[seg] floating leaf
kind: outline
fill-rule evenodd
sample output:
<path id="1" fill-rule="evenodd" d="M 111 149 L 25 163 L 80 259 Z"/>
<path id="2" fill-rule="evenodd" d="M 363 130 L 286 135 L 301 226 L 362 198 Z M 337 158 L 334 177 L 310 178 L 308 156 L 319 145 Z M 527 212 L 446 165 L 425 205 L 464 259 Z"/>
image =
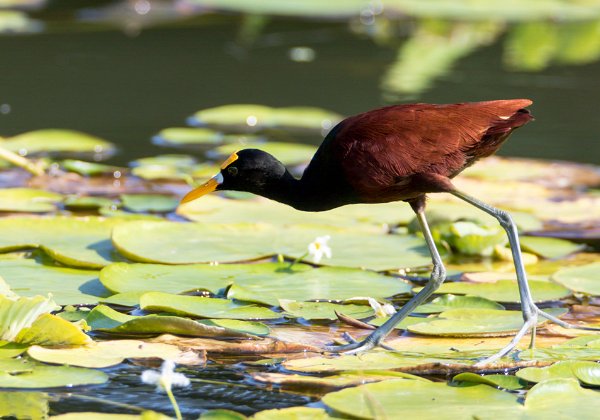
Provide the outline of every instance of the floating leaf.
<path id="1" fill-rule="evenodd" d="M 60 263 L 70 266 L 88 268 L 99 268 L 117 259 L 109 239 L 111 230 L 115 225 L 119 224 L 119 220 L 107 220 L 93 217 L 79 218 L 58 217 L 40 218 L 23 218 L 11 217 L 0 219 L 0 230 L 2 234 L 0 238 L 0 252 L 39 247 Z"/>
<path id="2" fill-rule="evenodd" d="M 343 305 L 326 302 L 299 302 L 291 300 L 279 299 L 280 305 L 286 312 L 286 315 L 311 320 L 337 320 L 336 312 L 358 319 L 366 318 L 374 315 L 374 311 L 370 306 L 347 304 Z"/>
<path id="3" fill-rule="evenodd" d="M 4 391 L 0 393 L 0 418 L 35 419 L 44 419 L 48 418 L 49 412 L 48 402 L 50 398 L 48 394 L 39 392 L 26 392 Z"/>
<path id="4" fill-rule="evenodd" d="M 528 393 L 524 405 L 525 410 L 527 414 L 534 415 L 541 419 L 548 418 L 596 418 L 600 405 L 597 392 L 582 388 L 576 380 L 572 379 L 551 379 L 542 382 L 534 386 Z"/>
<path id="5" fill-rule="evenodd" d="M 447 310 L 459 308 L 476 309 L 480 308 L 483 309 L 491 309 L 502 310 L 505 308 L 494 301 L 477 296 L 465 296 L 448 294 L 440 296 L 432 300 L 430 303 L 419 306 L 412 312 L 426 314 L 443 312 Z"/>
<path id="6" fill-rule="evenodd" d="M 550 366 L 540 368 L 536 367 L 531 367 L 519 370 L 516 374 L 518 377 L 530 382 L 539 383 L 550 379 L 565 378 L 574 378 L 579 379 L 587 384 L 594 385 L 600 385 L 598 379 L 600 376 L 600 365 L 594 362 L 571 360 L 560 361 Z"/>
<path id="7" fill-rule="evenodd" d="M 130 164 L 132 167 L 147 166 L 168 166 L 182 168 L 187 168 L 192 166 L 196 164 L 197 160 L 193 156 L 182 154 L 164 154 L 145 158 L 141 158 L 131 162 Z"/>
<path id="8" fill-rule="evenodd" d="M 451 309 L 440 314 L 437 319 L 429 320 L 425 322 L 408 326 L 408 331 L 421 334 L 439 336 L 472 337 L 477 337 L 509 335 L 519 330 L 523 325 L 523 316 L 521 311 L 511 311 L 488 309 Z M 557 308 L 550 308 L 547 312 L 552 313 L 556 316 L 566 313 L 567 309 Z M 548 321 L 542 318 L 538 322 L 538 326 Z"/>
<path id="9" fill-rule="evenodd" d="M 498 302 L 516 303 L 520 302 L 517 283 L 516 281 L 508 280 L 501 280 L 494 283 L 480 283 L 452 282 L 443 284 L 435 293 L 461 294 L 478 296 Z M 537 281 L 533 280 L 528 282 L 535 302 L 554 301 L 564 298 L 570 295 L 569 290 L 557 284 L 545 281 Z"/>
<path id="10" fill-rule="evenodd" d="M 487 256 L 491 255 L 495 246 L 506 243 L 507 239 L 505 232 L 497 225 L 486 226 L 466 221 L 457 221 L 459 222 L 437 224 L 432 227 L 432 233 L 436 241 L 442 241 L 450 245 L 453 249 L 462 254 L 467 255 L 476 255 Z"/>
<path id="11" fill-rule="evenodd" d="M 65 199 L 63 203 L 66 208 L 72 210 L 92 210 L 104 207 L 109 207 L 115 205 L 115 201 L 111 199 L 103 197 L 81 196 L 70 196 Z"/>
<path id="12" fill-rule="evenodd" d="M 14 291 L 24 296 L 46 295 L 51 292 L 54 300 L 60 305 L 73 304 L 97 304 L 99 297 L 107 297 L 110 293 L 98 280 L 99 271 L 75 269 L 59 266 L 48 265 L 39 260 L 29 259 L 0 259 L 0 275 L 12 286 Z"/>
<path id="13" fill-rule="evenodd" d="M 228 297 L 246 301 L 262 303 L 275 306 L 283 299 L 299 301 L 317 300 L 343 300 L 357 296 L 368 296 L 376 298 L 387 297 L 407 292 L 411 286 L 398 279 L 385 276 L 372 272 L 354 269 L 337 267 L 326 267 L 318 269 L 306 271 L 289 276 L 284 279 L 262 279 L 258 278 L 236 279 L 234 285 L 228 290 Z"/>
<path id="14" fill-rule="evenodd" d="M 7 341 L 15 341 L 21 331 L 31 326 L 41 315 L 50 313 L 50 312 L 59 308 L 51 299 L 40 296 L 36 296 L 31 298 L 21 297 L 14 300 L 0 294 L 0 339 Z"/>
<path id="15" fill-rule="evenodd" d="M 163 222 L 145 222 L 139 221 L 115 226 L 112 238 L 116 248 L 126 257 L 135 261 L 174 264 L 185 264 L 215 262 L 231 262 L 251 260 L 278 254 L 297 256 L 306 255 L 306 247 L 314 238 L 331 232 L 332 260 L 323 261 L 328 264 L 352 267 L 366 267 L 377 270 L 382 270 L 403 267 L 412 267 L 429 264 L 430 259 L 421 239 L 409 236 L 324 231 L 323 229 L 292 227 L 284 229 L 268 225 L 212 224 Z M 381 252 L 364 252 L 380 248 Z M 394 252 L 385 252 L 393 248 Z"/>
<path id="16" fill-rule="evenodd" d="M 70 387 L 80 385 L 102 384 L 108 381 L 108 375 L 101 371 L 83 368 L 66 366 L 49 366 L 39 365 L 30 371 L 24 372 L 17 375 L 10 375 L 9 373 L 0 371 L 0 388 L 35 388 Z"/>
<path id="17" fill-rule="evenodd" d="M 115 263 L 104 268 L 100 273 L 100 280 L 106 288 L 116 293 L 155 291 L 170 293 L 179 293 L 206 290 L 216 294 L 223 290 L 237 280 L 256 278 L 264 280 L 271 278 L 283 281 L 288 276 L 303 271 L 312 270 L 311 266 L 299 263 L 290 268 L 288 263 L 231 264 L 223 265 L 210 265 L 204 264 L 175 266 L 155 264 L 137 264 Z"/>
<path id="18" fill-rule="evenodd" d="M 63 200 L 63 195 L 43 190 L 24 188 L 6 188 L 0 190 L 0 211 L 11 212 L 24 212 L 39 213 L 55 211 L 57 203 Z"/>
<path id="19" fill-rule="evenodd" d="M 411 316 L 406 316 L 401 322 L 397 323 L 394 327 L 396 329 L 403 330 L 407 330 L 410 325 L 417 324 L 425 322 L 429 322 L 429 320 L 434 318 L 415 317 Z M 391 317 L 381 317 L 375 318 L 369 321 L 368 324 L 374 326 L 378 327 L 384 324 Z"/>
<path id="20" fill-rule="evenodd" d="M 115 149 L 113 144 L 97 137 L 84 133 L 72 130 L 50 129 L 42 129 L 28 132 L 8 138 L 1 142 L 2 147 L 22 155 L 32 154 L 45 152 L 48 153 L 84 153 L 107 154 L 112 153 Z"/>
<path id="21" fill-rule="evenodd" d="M 530 360 L 545 361 L 586 360 L 595 361 L 600 360 L 600 335 L 587 335 L 572 339 L 563 343 L 547 348 L 539 348 L 524 350 L 519 353 L 519 358 L 526 361 Z"/>
<path id="22" fill-rule="evenodd" d="M 544 258 L 551 258 L 549 259 L 561 258 L 573 253 L 580 251 L 585 248 L 585 245 L 578 244 L 562 239 L 544 237 L 522 236 L 520 238 L 521 248 L 525 251 L 535 254 Z"/>
<path id="23" fill-rule="evenodd" d="M 92 310 L 86 319 L 87 322 L 94 330 L 121 335 L 140 335 L 151 336 L 165 333 L 199 337 L 251 337 L 255 335 L 245 332 L 253 328 L 252 324 L 240 324 L 242 320 L 235 325 L 244 327 L 242 331 L 226 328 L 218 325 L 210 320 L 200 321 L 174 316 L 151 315 L 138 317 L 122 314 L 104 305 L 99 305 Z"/>
<path id="24" fill-rule="evenodd" d="M 159 145 L 166 145 L 170 146 L 181 145 L 216 145 L 224 142 L 225 135 L 221 132 L 206 128 L 175 127 L 173 128 L 167 128 L 162 130 L 152 138 L 152 143 Z"/>
<path id="25" fill-rule="evenodd" d="M 326 405 L 338 412 L 352 416 L 371 419 L 380 418 L 396 419 L 405 418 L 422 418 L 427 415 L 440 419 L 477 418 L 485 416 L 490 418 L 507 417 L 510 409 L 515 410 L 520 407 L 517 403 L 517 396 L 495 389 L 486 385 L 476 385 L 468 387 L 450 387 L 446 383 L 414 381 L 405 379 L 394 379 L 346 389 L 325 395 L 322 400 Z"/>
<path id="26" fill-rule="evenodd" d="M 257 413 L 251 418 L 257 420 L 279 420 L 283 419 L 306 420 L 323 420 L 334 419 L 334 417 L 330 417 L 325 410 L 321 408 L 305 407 L 290 407 L 289 408 L 265 410 Z"/>
<path id="27" fill-rule="evenodd" d="M 516 390 L 524 388 L 525 382 L 521 381 L 518 377 L 511 375 L 492 374 L 488 375 L 481 375 L 469 372 L 464 372 L 453 377 L 452 381 L 455 382 L 481 383 L 510 390 Z"/>
<path id="28" fill-rule="evenodd" d="M 211 410 L 207 410 L 201 414 L 200 419 L 205 420 L 245 420 L 248 418 L 242 414 L 230 410 L 224 409 L 215 409 Z"/>
<path id="29" fill-rule="evenodd" d="M 62 167 L 66 170 L 70 172 L 74 172 L 86 176 L 97 176 L 105 174 L 112 174 L 116 171 L 120 171 L 122 169 L 117 167 L 109 165 L 102 164 L 94 162 L 88 162 L 80 160 L 66 159 L 61 162 Z"/>
<path id="30" fill-rule="evenodd" d="M 141 308 L 148 311 L 173 313 L 179 315 L 206 318 L 249 319 L 280 319 L 282 315 L 267 308 L 261 307 L 254 305 L 247 305 L 239 304 L 227 299 L 223 299 L 192 296 L 185 296 L 159 292 L 150 292 L 141 296 L 140 303 Z"/>
<path id="31" fill-rule="evenodd" d="M 151 343 L 135 340 L 112 340 L 95 342 L 85 346 L 66 348 L 47 348 L 39 346 L 32 346 L 27 351 L 29 356 L 39 361 L 47 363 L 61 364 L 92 368 L 103 368 L 116 365 L 130 358 L 160 358 L 164 360 L 172 360 L 178 363 L 182 361 L 193 361 L 189 353 L 184 352 L 174 345 L 159 343 Z M 196 357 L 197 363 L 201 361 Z"/>
<path id="32" fill-rule="evenodd" d="M 51 314 L 43 314 L 36 319 L 29 327 L 23 328 L 15 338 L 15 342 L 26 344 L 34 344 L 50 346 L 58 346 L 81 345 L 89 343 L 92 340 L 74 324 L 59 317 Z"/>
<path id="33" fill-rule="evenodd" d="M 600 295 L 600 262 L 574 267 L 569 267 L 561 269 L 552 275 L 552 280 L 574 291 L 591 295 Z"/>
<path id="34" fill-rule="evenodd" d="M 152 194 L 124 194 L 120 196 L 124 207 L 128 210 L 134 212 L 151 212 L 166 213 L 174 210 L 178 207 L 179 200 L 171 196 Z"/>
<path id="35" fill-rule="evenodd" d="M 242 148 L 255 149 L 259 149 L 274 156 L 285 165 L 294 165 L 309 162 L 317 150 L 315 146 L 296 143 L 273 142 L 261 143 L 245 143 Z M 225 157 L 241 149 L 239 144 L 226 144 L 213 149 L 211 152 L 221 157 Z"/>

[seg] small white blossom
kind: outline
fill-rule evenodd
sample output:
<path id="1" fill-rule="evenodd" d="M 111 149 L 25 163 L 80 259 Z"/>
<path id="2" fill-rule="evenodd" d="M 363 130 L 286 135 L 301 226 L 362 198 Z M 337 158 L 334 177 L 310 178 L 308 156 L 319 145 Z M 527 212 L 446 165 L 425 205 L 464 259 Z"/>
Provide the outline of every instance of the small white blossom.
<path id="1" fill-rule="evenodd" d="M 329 259 L 332 257 L 332 253 L 331 248 L 326 243 L 331 239 L 330 235 L 318 237 L 312 242 L 308 245 L 308 254 L 312 257 L 315 264 L 318 264 L 324 256 Z"/>
<path id="2" fill-rule="evenodd" d="M 184 387 L 190 385 L 190 381 L 184 374 L 180 373 L 174 372 L 175 364 L 172 360 L 165 360 L 162 365 L 160 372 L 152 370 L 146 370 L 142 373 L 141 378 L 142 382 L 148 384 L 157 386 L 157 391 L 165 391 L 169 390 L 173 387 Z"/>
<path id="3" fill-rule="evenodd" d="M 369 296 L 368 301 L 370 305 L 373 309 L 377 318 L 388 317 L 396 313 L 396 311 L 393 305 L 387 303 L 382 305 L 376 300 L 370 297 Z"/>

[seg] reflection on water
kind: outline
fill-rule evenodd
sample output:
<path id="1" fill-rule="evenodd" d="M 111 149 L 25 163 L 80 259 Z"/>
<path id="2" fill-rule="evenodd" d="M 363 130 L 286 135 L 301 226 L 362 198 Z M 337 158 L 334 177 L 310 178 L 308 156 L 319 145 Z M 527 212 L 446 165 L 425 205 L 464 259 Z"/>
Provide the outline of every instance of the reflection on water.
<path id="1" fill-rule="evenodd" d="M 0 12 L 0 74 L 0 135 L 11 135 L 37 128 L 60 127 L 83 130 L 119 143 L 123 152 L 115 160 L 118 164 L 155 151 L 148 143 L 151 136 L 162 129 L 183 124 L 184 119 L 199 109 L 230 103 L 262 103 L 275 106 L 310 105 L 350 114 L 390 103 L 413 101 L 444 102 L 519 97 L 532 97 L 537 122 L 502 150 L 508 154 L 595 162 L 600 151 L 597 135 L 600 125 L 594 111 L 600 91 L 600 1 L 534 0 L 530 1 L 374 0 L 314 0 L 290 1 L 254 0 L 143 0 L 86 2 L 85 7 L 68 0 L 3 0 Z"/>

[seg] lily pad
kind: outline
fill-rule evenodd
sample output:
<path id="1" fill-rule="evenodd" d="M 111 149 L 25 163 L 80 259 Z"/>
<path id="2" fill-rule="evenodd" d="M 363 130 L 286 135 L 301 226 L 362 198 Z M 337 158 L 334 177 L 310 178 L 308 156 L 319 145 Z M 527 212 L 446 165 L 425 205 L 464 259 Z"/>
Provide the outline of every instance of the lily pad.
<path id="1" fill-rule="evenodd" d="M 279 305 L 280 300 L 306 301 L 311 300 L 343 300 L 357 296 L 369 296 L 377 299 L 409 292 L 410 286 L 400 280 L 368 271 L 337 267 L 325 267 L 319 269 L 306 271 L 289 276 L 284 279 L 262 279 L 258 278 L 236 279 L 228 292 L 227 297 L 247 301 L 256 302 L 274 306 Z"/>
<path id="2" fill-rule="evenodd" d="M 532 253 L 542 257 L 552 259 L 561 258 L 584 249 L 585 245 L 575 243 L 562 239 L 544 237 L 522 236 L 520 238 L 521 247 L 524 251 Z"/>
<path id="3" fill-rule="evenodd" d="M 552 275 L 552 280 L 576 292 L 599 296 L 600 294 L 600 262 L 574 267 L 562 268 Z"/>
<path id="4" fill-rule="evenodd" d="M 112 206 L 116 204 L 114 200 L 107 198 L 103 197 L 83 196 L 69 196 L 64 200 L 63 204 L 67 209 L 74 210 L 93 210 L 98 209 L 104 207 L 108 207 Z"/>
<path id="5" fill-rule="evenodd" d="M 334 417 L 330 417 L 328 413 L 322 408 L 306 407 L 289 407 L 289 408 L 265 410 L 257 413 L 251 418 L 255 420 L 278 420 L 283 419 L 306 420 L 323 420 L 334 419 Z"/>
<path id="6" fill-rule="evenodd" d="M 516 281 L 508 280 L 501 280 L 494 283 L 480 283 L 452 282 L 443 284 L 435 293 L 441 293 L 460 294 L 478 296 L 498 302 L 515 303 L 520 302 L 517 283 Z M 566 297 L 570 295 L 570 291 L 560 285 L 545 281 L 537 281 L 533 280 L 528 282 L 535 302 L 556 301 Z"/>
<path id="7" fill-rule="evenodd" d="M 248 149 L 260 149 L 274 156 L 285 165 L 294 165 L 308 162 L 311 160 L 317 149 L 315 146 L 296 143 L 270 142 L 254 142 L 245 144 L 242 147 L 238 144 L 225 144 L 214 149 L 210 152 L 221 157 L 226 157 L 237 151 L 241 148 Z"/>
<path id="8" fill-rule="evenodd" d="M 124 207 L 128 210 L 134 212 L 150 212 L 165 213 L 176 210 L 179 200 L 171 196 L 151 194 L 124 194 L 120 197 Z"/>
<path id="9" fill-rule="evenodd" d="M 225 135 L 221 132 L 206 128 L 175 127 L 171 128 L 167 128 L 162 130 L 152 138 L 152 142 L 157 145 L 165 145 L 169 146 L 184 145 L 217 145 L 224 142 Z"/>
<path id="10" fill-rule="evenodd" d="M 43 218 L 22 218 L 12 217 L 0 219 L 0 230 L 2 234 L 0 238 L 0 252 L 39 247 L 60 263 L 70 266 L 86 268 L 100 268 L 119 259 L 109 241 L 111 229 L 121 222 L 117 220 L 103 219 L 91 217 L 81 218 L 55 217 Z"/>
<path id="11" fill-rule="evenodd" d="M 310 320 L 337 320 L 336 312 L 358 319 L 366 318 L 374 315 L 374 311 L 370 306 L 347 304 L 342 305 L 328 302 L 299 302 L 291 300 L 279 299 L 280 305 L 286 312 L 286 316 L 290 316 Z"/>
<path id="12" fill-rule="evenodd" d="M 452 380 L 454 382 L 461 382 L 485 384 L 509 390 L 516 390 L 524 388 L 525 384 L 519 377 L 511 375 L 492 374 L 488 375 L 481 375 L 469 372 L 465 372 L 454 376 Z"/>
<path id="13" fill-rule="evenodd" d="M 488 309 L 451 309 L 440 314 L 437 319 L 429 320 L 425 322 L 408 326 L 408 331 L 420 334 L 438 336 L 471 337 L 479 337 L 509 335 L 519 330 L 523 324 L 523 317 L 521 311 L 511 311 Z M 566 313 L 567 309 L 557 308 L 551 308 L 547 311 L 557 316 Z M 539 319 L 538 326 L 548 321 L 544 319 Z"/>
<path id="14" fill-rule="evenodd" d="M 231 264 L 223 265 L 212 265 L 202 264 L 177 266 L 157 264 L 138 264 L 114 263 L 104 268 L 100 273 L 100 280 L 106 288 L 116 293 L 156 291 L 171 293 L 178 293 L 207 290 L 215 294 L 219 293 L 236 280 L 256 278 L 265 280 L 271 278 L 283 281 L 286 277 L 296 273 L 313 269 L 308 265 L 299 263 L 290 268 L 288 263 Z"/>
<path id="15" fill-rule="evenodd" d="M 527 414 L 534 415 L 541 419 L 548 418 L 593 418 L 597 415 L 600 404 L 597 392 L 585 389 L 580 386 L 578 381 L 573 379 L 549 379 L 534 386 L 528 393 L 524 405 Z"/>
<path id="16" fill-rule="evenodd" d="M 188 168 L 196 164 L 197 160 L 192 156 L 184 154 L 165 154 L 151 157 L 141 158 L 131 162 L 130 166 L 134 167 L 147 166 L 168 166 L 182 168 Z"/>
<path id="17" fill-rule="evenodd" d="M 172 360 L 178 363 L 183 360 L 190 361 L 190 355 L 173 345 L 161 343 L 151 343 L 135 340 L 112 340 L 91 343 L 85 346 L 66 348 L 49 348 L 38 346 L 32 346 L 26 351 L 29 356 L 41 362 L 92 368 L 103 368 L 116 365 L 130 358 L 160 358 L 164 360 Z M 200 360 L 196 358 L 197 363 Z"/>
<path id="18" fill-rule="evenodd" d="M 113 174 L 115 171 L 123 169 L 114 166 L 102 164 L 94 162 L 90 162 L 79 160 L 70 159 L 66 159 L 61 162 L 62 167 L 66 170 L 70 172 L 74 172 L 86 176 L 97 176 L 107 174 Z"/>
<path id="19" fill-rule="evenodd" d="M 76 269 L 72 268 L 49 265 L 39 260 L 25 258 L 23 259 L 0 259 L 0 275 L 11 285 L 13 290 L 20 295 L 30 297 L 41 294 L 46 295 L 51 292 L 54 299 L 59 305 L 76 304 L 96 304 L 99 298 L 109 296 L 110 292 L 98 280 L 99 271 Z"/>
<path id="20" fill-rule="evenodd" d="M 280 319 L 282 315 L 267 308 L 261 307 L 254 305 L 247 305 L 239 304 L 227 299 L 212 298 L 192 296 L 185 296 L 159 292 L 150 292 L 141 296 L 140 301 L 140 307 L 145 310 L 149 311 L 173 313 L 179 315 L 206 318 L 247 319 Z"/>
<path id="21" fill-rule="evenodd" d="M 51 314 L 43 314 L 34 321 L 29 327 L 23 328 L 15 338 L 15 342 L 26 344 L 34 344 L 50 346 L 58 346 L 81 345 L 89 343 L 92 340 L 74 324 L 59 317 Z"/>
<path id="22" fill-rule="evenodd" d="M 589 361 L 567 360 L 560 361 L 550 366 L 539 368 L 535 367 L 531 367 L 519 370 L 516 374 L 518 377 L 530 382 L 539 383 L 550 379 L 565 378 L 573 378 L 578 379 L 589 385 L 600 385 L 600 364 Z"/>
<path id="23" fill-rule="evenodd" d="M 29 371 L 14 375 L 0 371 L 0 388 L 40 388 L 69 387 L 83 385 L 101 384 L 107 382 L 109 378 L 107 374 L 101 371 L 83 368 L 66 366 L 48 366 L 40 365 Z"/>
<path id="24" fill-rule="evenodd" d="M 430 303 L 419 306 L 413 312 L 425 314 L 445 312 L 447 310 L 460 308 L 473 309 L 491 309 L 502 310 L 505 308 L 494 301 L 478 296 L 465 296 L 448 294 L 440 296 L 432 300 Z"/>
<path id="25" fill-rule="evenodd" d="M 298 226 L 283 229 L 268 225 L 177 223 L 173 222 L 147 222 L 137 221 L 115 226 L 112 237 L 114 245 L 123 255 L 132 260 L 140 262 L 176 264 L 186 264 L 216 262 L 234 262 L 252 260 L 278 254 L 297 256 L 306 255 L 307 245 L 317 237 L 329 233 L 321 229 L 305 228 Z M 327 264 L 351 267 L 365 267 L 378 270 L 426 265 L 430 263 L 430 259 L 421 239 L 411 236 L 339 232 L 331 231 L 332 260 L 322 261 Z M 364 252 L 377 249 L 382 252 Z"/>
<path id="26" fill-rule="evenodd" d="M 149 315 L 145 316 L 131 316 L 120 313 L 104 305 L 99 305 L 92 310 L 86 319 L 88 323 L 94 330 L 113 334 L 133 336 L 152 336 L 164 333 L 197 337 L 254 337 L 255 334 L 246 332 L 257 330 L 262 333 L 265 326 L 258 328 L 252 323 L 243 323 L 239 321 L 234 326 L 241 326 L 243 330 L 230 329 L 212 322 L 211 320 L 197 321 L 185 318 L 174 316 Z"/>
<path id="27" fill-rule="evenodd" d="M 39 392 L 26 392 L 2 391 L 0 394 L 0 418 L 35 419 L 41 419 L 48 418 L 49 412 L 49 408 L 48 403 L 50 398 L 48 394 Z"/>
<path id="28" fill-rule="evenodd" d="M 5 189 L 0 189 L 0 211 L 9 212 L 20 212 L 41 213 L 55 211 L 57 203 L 63 200 L 63 195 L 43 190 L 24 188 L 7 188 Z"/>
<path id="29" fill-rule="evenodd" d="M 36 296 L 31 298 L 21 297 L 14 299 L 9 298 L 0 293 L 0 340 L 12 342 L 16 340 L 20 333 L 25 329 L 31 327 L 34 322 L 43 314 L 48 314 L 53 311 L 60 308 L 51 299 L 40 296 Z"/>
<path id="30" fill-rule="evenodd" d="M 97 137 L 84 133 L 72 130 L 52 129 L 42 129 L 28 132 L 8 138 L 0 142 L 3 147 L 11 151 L 24 155 L 40 153 L 84 153 L 107 154 L 114 152 L 115 148 L 113 144 Z"/>
<path id="31" fill-rule="evenodd" d="M 414 381 L 405 379 L 395 379 L 346 389 L 325 395 L 322 400 L 326 405 L 338 412 L 351 416 L 367 419 L 386 418 L 390 419 L 411 418 L 422 418 L 427 415 L 440 419 L 477 418 L 485 416 L 490 418 L 507 417 L 507 410 L 520 408 L 517 402 L 517 396 L 495 389 L 486 385 L 476 385 L 468 387 L 450 387 L 446 383 Z"/>

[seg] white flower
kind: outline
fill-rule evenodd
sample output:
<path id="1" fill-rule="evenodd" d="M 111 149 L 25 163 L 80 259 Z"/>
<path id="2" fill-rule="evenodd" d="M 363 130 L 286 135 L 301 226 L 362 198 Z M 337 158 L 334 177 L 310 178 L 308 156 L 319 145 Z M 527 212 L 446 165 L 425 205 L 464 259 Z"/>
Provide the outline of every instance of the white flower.
<path id="1" fill-rule="evenodd" d="M 157 391 L 167 391 L 173 387 L 184 387 L 190 385 L 190 381 L 184 374 L 180 373 L 174 372 L 175 364 L 172 360 L 165 360 L 162 365 L 160 372 L 152 370 L 146 370 L 142 373 L 141 378 L 142 382 L 148 384 L 157 386 Z"/>
<path id="2" fill-rule="evenodd" d="M 378 301 L 373 298 L 369 297 L 368 301 L 370 305 L 373 309 L 377 318 L 388 317 L 396 313 L 396 311 L 393 305 L 387 303 L 382 306 Z"/>
<path id="3" fill-rule="evenodd" d="M 318 237 L 312 242 L 308 246 L 308 252 L 310 256 L 312 256 L 314 264 L 318 264 L 320 262 L 323 256 L 327 257 L 329 260 L 332 256 L 331 248 L 326 243 L 331 239 L 330 235 Z"/>

